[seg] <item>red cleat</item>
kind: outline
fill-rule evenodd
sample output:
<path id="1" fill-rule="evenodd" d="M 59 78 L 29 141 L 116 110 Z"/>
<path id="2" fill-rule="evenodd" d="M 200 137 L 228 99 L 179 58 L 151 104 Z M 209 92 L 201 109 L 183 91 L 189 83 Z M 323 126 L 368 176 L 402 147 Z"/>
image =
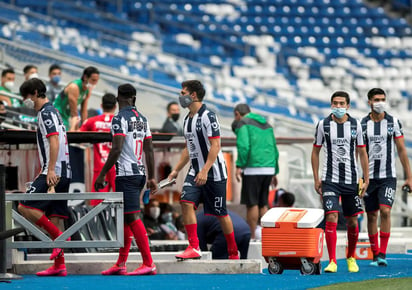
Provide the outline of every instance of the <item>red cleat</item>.
<path id="1" fill-rule="evenodd" d="M 200 249 L 195 249 L 191 246 L 189 245 L 184 252 L 175 256 L 178 260 L 183 261 L 181 260 L 192 259 L 200 259 L 202 255 Z"/>
<path id="2" fill-rule="evenodd" d="M 234 253 L 230 254 L 228 258 L 231 260 L 239 260 L 240 258 L 240 254 L 238 250 L 236 253 Z"/>
<path id="3" fill-rule="evenodd" d="M 147 266 L 143 264 L 138 268 L 135 270 L 131 272 L 129 272 L 125 275 L 153 275 L 157 274 L 157 270 L 155 265 L 154 262 L 151 266 Z"/>
<path id="4" fill-rule="evenodd" d="M 106 270 L 101 272 L 102 275 L 126 275 L 127 273 L 126 266 L 122 266 L 114 265 L 112 267 Z"/>
<path id="5" fill-rule="evenodd" d="M 36 275 L 39 276 L 67 276 L 67 271 L 65 266 L 63 264 L 63 267 L 59 268 L 55 268 L 55 266 L 54 265 L 49 268 L 43 271 L 37 272 Z"/>
<path id="6" fill-rule="evenodd" d="M 63 249 L 59 248 L 53 248 L 53 250 L 49 258 L 51 260 L 53 260 L 59 257 L 63 254 Z M 67 241 L 71 241 L 71 237 L 70 236 L 67 240 Z"/>

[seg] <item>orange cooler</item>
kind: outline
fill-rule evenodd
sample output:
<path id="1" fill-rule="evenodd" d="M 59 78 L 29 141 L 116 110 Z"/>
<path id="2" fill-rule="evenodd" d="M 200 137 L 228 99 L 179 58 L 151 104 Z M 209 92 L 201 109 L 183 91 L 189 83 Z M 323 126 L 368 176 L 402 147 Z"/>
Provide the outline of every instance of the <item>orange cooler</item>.
<path id="1" fill-rule="evenodd" d="M 301 208 L 282 208 L 279 207 L 270 209 L 261 219 L 262 233 L 262 255 L 268 263 L 268 271 L 272 274 L 281 274 L 284 269 L 300 269 L 302 274 L 306 275 L 321 274 L 321 265 L 320 260 L 323 254 L 323 247 L 324 233 L 323 229 L 315 228 L 323 219 L 324 215 L 323 209 Z"/>

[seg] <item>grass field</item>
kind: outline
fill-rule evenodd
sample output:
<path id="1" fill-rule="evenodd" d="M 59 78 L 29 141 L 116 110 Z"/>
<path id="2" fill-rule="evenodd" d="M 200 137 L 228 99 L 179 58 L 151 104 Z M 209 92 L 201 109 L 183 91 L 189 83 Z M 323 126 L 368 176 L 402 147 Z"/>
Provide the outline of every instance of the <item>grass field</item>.
<path id="1" fill-rule="evenodd" d="M 384 279 L 368 280 L 360 282 L 348 283 L 342 283 L 325 286 L 324 287 L 310 288 L 313 290 L 317 289 L 324 290 L 346 290 L 352 288 L 358 290 L 380 289 L 397 290 L 412 289 L 412 278 L 400 278 L 396 279 L 392 278 L 390 279 Z"/>

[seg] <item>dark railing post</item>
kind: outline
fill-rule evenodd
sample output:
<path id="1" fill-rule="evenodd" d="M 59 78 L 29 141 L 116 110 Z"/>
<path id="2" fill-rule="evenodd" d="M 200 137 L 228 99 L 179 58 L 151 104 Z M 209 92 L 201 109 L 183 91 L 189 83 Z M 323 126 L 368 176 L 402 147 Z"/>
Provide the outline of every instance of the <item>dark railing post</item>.
<path id="1" fill-rule="evenodd" d="M 0 214 L 2 215 L 0 218 L 0 233 L 6 232 L 6 212 L 5 189 L 5 166 L 0 163 Z M 7 273 L 7 255 L 6 251 L 7 247 L 6 242 L 6 238 L 0 240 L 0 282 L 15 279 L 22 279 L 22 277 L 11 273 Z"/>

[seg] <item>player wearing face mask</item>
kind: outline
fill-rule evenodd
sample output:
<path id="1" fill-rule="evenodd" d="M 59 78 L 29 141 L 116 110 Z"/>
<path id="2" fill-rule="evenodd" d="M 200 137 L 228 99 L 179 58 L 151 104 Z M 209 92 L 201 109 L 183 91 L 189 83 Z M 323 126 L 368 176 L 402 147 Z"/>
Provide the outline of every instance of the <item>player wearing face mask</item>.
<path id="1" fill-rule="evenodd" d="M 387 266 L 386 251 L 389 240 L 391 224 L 391 208 L 395 198 L 395 193 L 397 186 L 395 159 L 395 147 L 396 147 L 403 169 L 405 176 L 405 181 L 402 188 L 412 188 L 412 175 L 405 146 L 404 136 L 401 123 L 399 120 L 386 112 L 386 94 L 381 88 L 373 88 L 368 93 L 368 103 L 371 109 L 370 113 L 361 120 L 363 134 L 369 159 L 369 172 L 370 184 L 364 198 L 368 221 L 367 223 L 369 236 L 371 247 L 374 257 L 371 266 Z M 378 213 L 380 213 L 380 232 L 378 232 Z"/>
<path id="2" fill-rule="evenodd" d="M 67 130 L 70 131 L 74 131 L 78 129 L 80 123 L 80 119 L 83 121 L 87 119 L 88 100 L 94 87 L 95 87 L 99 79 L 99 72 L 97 68 L 90 66 L 85 69 L 81 78 L 70 82 L 59 94 L 54 101 L 54 105 L 59 111 L 62 117 Z M 80 118 L 79 118 L 78 105 L 81 105 L 80 114 Z"/>

